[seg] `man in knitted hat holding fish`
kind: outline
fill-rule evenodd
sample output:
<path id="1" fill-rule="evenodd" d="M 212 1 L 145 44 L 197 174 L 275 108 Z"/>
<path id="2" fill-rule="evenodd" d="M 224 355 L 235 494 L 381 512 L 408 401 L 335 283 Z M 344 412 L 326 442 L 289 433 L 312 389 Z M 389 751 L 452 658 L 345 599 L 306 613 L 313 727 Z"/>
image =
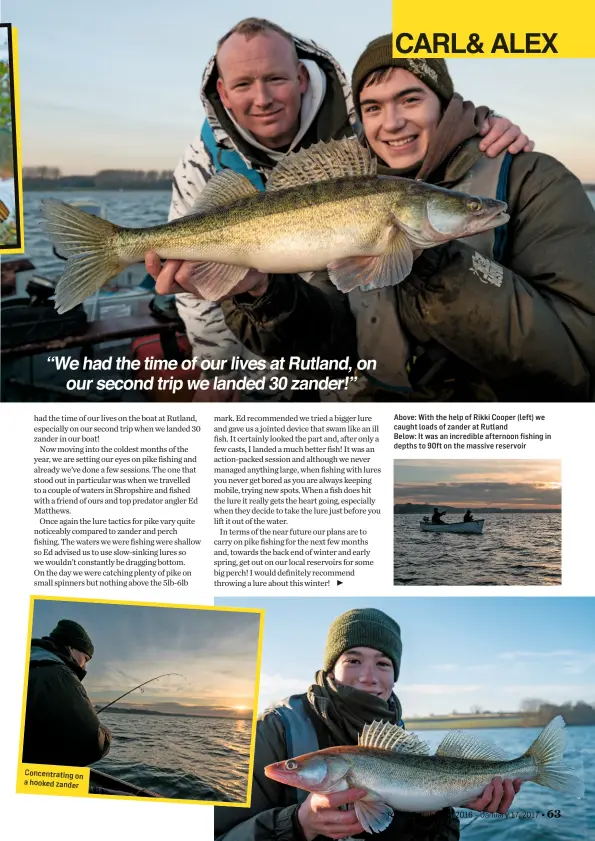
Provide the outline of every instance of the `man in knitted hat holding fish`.
<path id="1" fill-rule="evenodd" d="M 312 841 L 317 837 L 344 838 L 363 831 L 352 807 L 347 807 L 365 795 L 365 790 L 353 789 L 326 794 L 317 794 L 281 785 L 263 773 L 265 767 L 292 757 L 334 746 L 355 745 L 365 725 L 376 721 L 402 725 L 400 701 L 392 689 L 399 676 L 402 650 L 400 627 L 391 617 L 374 608 L 350 610 L 336 618 L 329 629 L 324 652 L 323 667 L 316 675 L 315 683 L 303 694 L 291 696 L 267 711 L 258 719 L 251 806 L 241 810 L 223 807 L 215 808 L 215 837 L 220 841 L 257 841 L 274 838 L 280 841 Z M 396 841 L 456 841 L 459 837 L 459 822 L 451 808 L 428 814 L 395 812 L 390 825 L 378 835 Z M 483 811 L 506 813 L 521 782 L 495 779 L 469 807 Z"/>
<path id="2" fill-rule="evenodd" d="M 86 766 L 99 760 L 108 753 L 111 741 L 111 731 L 100 723 L 94 708 L 82 685 L 86 672 L 86 666 L 94 654 L 94 646 L 86 630 L 78 623 L 69 619 L 61 619 L 49 635 L 31 640 L 31 647 L 23 753 L 23 762 L 57 765 Z"/>
<path id="3" fill-rule="evenodd" d="M 344 341 L 346 323 L 351 323 L 359 357 L 374 363 L 360 400 L 437 400 L 512 401 L 591 400 L 595 393 L 595 211 L 578 179 L 558 161 L 543 153 L 484 155 L 479 128 L 488 112 L 457 95 L 444 59 L 393 59 L 390 34 L 372 41 L 360 56 L 352 76 L 352 95 L 365 132 L 362 141 L 377 160 L 379 176 L 404 176 L 465 193 L 503 200 L 508 204 L 509 223 L 478 235 L 449 241 L 413 254 L 412 269 L 403 281 L 381 287 L 357 287 L 342 296 L 331 283 L 309 286 L 294 277 L 275 276 L 259 298 L 245 293 L 222 303 L 228 325 L 248 348 L 256 348 L 268 358 L 296 355 L 341 359 L 353 352 L 353 344 Z M 447 231 L 450 220 L 446 214 L 428 222 Z M 314 336 L 309 327 L 319 318 L 324 325 Z M 371 269 L 359 262 L 369 282 Z"/>
<path id="4" fill-rule="evenodd" d="M 170 220 L 195 212 L 196 203 L 212 176 L 220 169 L 231 169 L 246 175 L 263 190 L 275 165 L 292 152 L 308 147 L 317 142 L 350 136 L 353 132 L 354 114 L 349 86 L 338 63 L 317 44 L 293 36 L 268 20 L 249 18 L 235 25 L 218 43 L 217 55 L 207 65 L 203 81 L 203 105 L 207 116 L 199 137 L 194 139 L 175 172 Z M 147 269 L 157 281 L 156 291 L 162 294 L 186 291 L 177 298 L 179 313 L 184 320 L 195 358 L 203 359 L 229 359 L 232 355 L 252 359 L 252 351 L 259 355 L 258 342 L 247 338 L 248 325 L 243 324 L 238 331 L 232 322 L 233 334 L 226 326 L 221 308 L 209 300 L 202 300 L 196 284 L 197 263 L 168 260 L 163 269 L 156 253 L 152 251 L 147 258 Z M 514 154 L 534 146 L 517 126 L 504 118 L 490 117 L 489 109 L 484 108 L 478 126 L 486 152 L 492 156 L 507 148 Z M 243 280 L 236 291 L 247 293 L 241 298 L 251 306 L 257 292 L 265 290 L 270 278 L 254 272 Z M 255 306 L 260 314 L 286 300 L 285 277 L 278 281 L 279 294 L 270 299 L 271 289 Z M 324 303 L 321 308 L 311 310 L 307 322 L 311 333 L 325 332 L 326 310 Z M 263 346 L 265 357 L 272 340 L 266 338 Z M 342 341 L 346 331 L 335 328 Z M 283 132 L 275 126 L 283 119 Z"/>

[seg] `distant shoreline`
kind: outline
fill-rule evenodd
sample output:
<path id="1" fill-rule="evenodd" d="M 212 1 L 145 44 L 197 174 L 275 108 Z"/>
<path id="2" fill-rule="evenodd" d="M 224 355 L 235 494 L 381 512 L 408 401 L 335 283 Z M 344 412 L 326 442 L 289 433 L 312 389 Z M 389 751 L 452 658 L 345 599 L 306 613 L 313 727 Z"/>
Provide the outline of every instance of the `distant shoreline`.
<path id="1" fill-rule="evenodd" d="M 142 184 L 136 183 L 127 183 L 96 186 L 93 182 L 94 176 L 72 176 L 83 180 L 73 184 L 63 184 L 51 179 L 45 180 L 38 179 L 32 180 L 23 178 L 23 191 L 30 191 L 86 191 L 90 190 L 105 191 L 117 191 L 121 190 L 132 191 L 161 190 L 172 190 L 172 180 L 159 180 Z M 595 191 L 595 183 L 583 183 L 582 185 L 585 191 Z"/>
<path id="2" fill-rule="evenodd" d="M 62 191 L 75 192 L 82 192 L 95 191 L 104 192 L 135 191 L 142 192 L 158 190 L 166 191 L 170 192 L 172 188 L 172 183 L 168 182 L 151 184 L 145 186 L 135 185 L 101 186 L 101 187 L 91 184 L 84 186 L 57 185 L 49 180 L 46 184 L 40 185 L 32 185 L 23 180 L 23 192 L 45 192 L 49 191 L 56 192 Z"/>
<path id="3" fill-rule="evenodd" d="M 115 707 L 109 710 L 111 713 L 124 714 L 136 714 L 154 716 L 177 717 L 185 717 L 210 718 L 225 719 L 231 721 L 250 721 L 252 718 L 252 713 L 248 716 L 237 716 L 209 714 L 207 713 L 203 714 L 181 713 L 168 713 L 159 711 L 143 709 L 123 708 Z M 95 709 L 97 710 L 101 707 L 95 704 Z"/>
<path id="4" fill-rule="evenodd" d="M 467 511 L 467 507 L 463 508 L 456 508 L 443 505 L 433 506 L 435 505 L 404 503 L 394 503 L 394 514 L 425 514 L 433 512 L 434 507 L 438 507 L 447 514 L 461 514 Z M 561 509 L 506 509 L 500 508 L 470 507 L 469 510 L 476 514 L 562 514 Z"/>
<path id="5" fill-rule="evenodd" d="M 407 730 L 418 731 L 424 730 L 479 729 L 494 729 L 506 727 L 523 728 L 543 727 L 544 723 L 535 716 L 519 714 L 488 715 L 484 716 L 470 714 L 434 716 L 419 718 L 410 718 L 404 717 L 403 721 Z M 591 726 L 595 725 L 595 720 L 584 722 L 565 722 L 567 726 Z"/>

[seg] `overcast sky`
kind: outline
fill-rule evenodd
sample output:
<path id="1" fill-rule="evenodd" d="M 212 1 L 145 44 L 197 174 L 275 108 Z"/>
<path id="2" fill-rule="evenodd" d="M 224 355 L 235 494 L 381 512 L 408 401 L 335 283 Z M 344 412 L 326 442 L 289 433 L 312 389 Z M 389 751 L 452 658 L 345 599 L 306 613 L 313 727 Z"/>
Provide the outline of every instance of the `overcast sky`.
<path id="1" fill-rule="evenodd" d="M 559 508 L 561 504 L 561 463 L 557 460 L 394 460 L 394 502 L 402 504 L 408 503 L 478 507 L 525 508 Z"/>
<path id="2" fill-rule="evenodd" d="M 260 614 L 255 613 L 215 610 L 132 606 L 37 599 L 34 608 L 33 637 L 47 636 L 61 618 L 74 620 L 83 626 L 93 641 L 95 652 L 89 666 L 84 686 L 94 703 L 107 703 L 138 684 L 163 673 L 176 672 L 183 675 L 164 678 L 127 697 L 125 703 L 153 706 L 170 703 L 199 706 L 252 709 L 253 705 Z"/>
<path id="3" fill-rule="evenodd" d="M 282 6 L 273 0 L 231 0 L 206 6 L 193 0 L 145 0 L 142 4 L 108 0 L 97 3 L 82 3 L 78 0 L 2 0 L 2 19 L 18 27 L 23 161 L 25 166 L 58 166 L 66 173 L 91 173 L 106 167 L 149 169 L 173 168 L 190 139 L 199 132 L 202 116 L 199 94 L 201 75 L 219 37 L 242 18 L 250 15 L 267 17 L 300 36 L 316 40 L 336 57 L 349 75 L 360 53 L 371 39 L 391 30 L 391 3 L 363 4 L 354 0 L 307 0 Z M 595 83 L 594 60 L 534 59 L 454 59 L 448 63 L 458 91 L 477 105 L 484 104 L 516 121 L 537 142 L 537 149 L 557 157 L 584 180 L 595 181 Z"/>

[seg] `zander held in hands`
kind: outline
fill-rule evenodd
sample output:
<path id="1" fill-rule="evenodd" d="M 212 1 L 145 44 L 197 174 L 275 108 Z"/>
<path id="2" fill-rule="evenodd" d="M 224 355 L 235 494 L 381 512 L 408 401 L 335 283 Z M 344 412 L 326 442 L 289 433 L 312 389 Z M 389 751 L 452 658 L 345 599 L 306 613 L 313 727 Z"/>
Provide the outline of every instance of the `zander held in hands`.
<path id="1" fill-rule="evenodd" d="M 331 280 L 343 293 L 359 287 L 366 291 L 400 283 L 411 271 L 415 251 L 497 227 L 507 222 L 506 203 L 495 199 L 476 197 L 404 178 L 377 175 L 377 161 L 356 139 L 317 144 L 285 158 L 276 167 L 263 194 L 244 176 L 227 169 L 211 178 L 190 215 L 153 228 L 125 229 L 50 198 L 41 202 L 45 229 L 55 245 L 70 256 L 56 291 L 56 307 L 60 313 L 70 310 L 131 264 L 142 261 L 147 252 L 155 251 L 160 257 L 200 262 L 193 276 L 199 295 L 208 300 L 217 300 L 229 294 L 252 268 L 264 273 L 299 273 L 328 269 Z"/>
<path id="2" fill-rule="evenodd" d="M 544 729 L 524 754 L 516 759 L 509 759 L 495 746 L 465 732 L 451 731 L 442 741 L 434 755 L 430 755 L 428 747 L 416 735 L 388 722 L 382 723 L 378 721 L 364 727 L 357 746 L 332 747 L 270 765 L 265 768 L 266 776 L 279 782 L 312 792 L 327 793 L 356 788 L 366 789 L 368 793 L 354 804 L 356 816 L 366 832 L 381 832 L 391 823 L 394 809 L 405 812 L 422 812 L 463 805 L 480 794 L 495 776 L 512 777 L 578 796 L 584 793 L 583 782 L 565 767 L 562 760 L 565 746 L 565 723 L 561 716 L 556 716 Z"/>

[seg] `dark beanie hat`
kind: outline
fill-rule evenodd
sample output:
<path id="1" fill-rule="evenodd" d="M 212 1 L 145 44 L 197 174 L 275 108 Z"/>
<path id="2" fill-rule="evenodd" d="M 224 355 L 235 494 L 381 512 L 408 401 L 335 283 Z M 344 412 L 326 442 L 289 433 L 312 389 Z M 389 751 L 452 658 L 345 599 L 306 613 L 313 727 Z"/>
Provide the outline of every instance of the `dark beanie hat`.
<path id="1" fill-rule="evenodd" d="M 323 667 L 326 672 L 331 671 L 340 655 L 347 650 L 360 646 L 372 648 L 380 651 L 390 658 L 394 667 L 395 681 L 399 674 L 402 651 L 402 644 L 399 624 L 382 611 L 372 608 L 350 610 L 342 614 L 334 620 L 330 627 L 326 642 Z"/>
<path id="2" fill-rule="evenodd" d="M 82 652 L 91 658 L 94 652 L 94 646 L 89 636 L 83 627 L 75 621 L 66 619 L 61 619 L 48 637 L 58 645 L 71 647 Z"/>
<path id="3" fill-rule="evenodd" d="M 448 102 L 454 94 L 454 87 L 453 82 L 444 59 L 430 58 L 392 58 L 392 34 L 387 34 L 370 42 L 356 63 L 352 77 L 352 94 L 357 113 L 361 117 L 360 102 L 360 89 L 365 79 L 374 71 L 389 67 L 400 67 L 414 74 L 423 82 L 444 102 Z"/>

